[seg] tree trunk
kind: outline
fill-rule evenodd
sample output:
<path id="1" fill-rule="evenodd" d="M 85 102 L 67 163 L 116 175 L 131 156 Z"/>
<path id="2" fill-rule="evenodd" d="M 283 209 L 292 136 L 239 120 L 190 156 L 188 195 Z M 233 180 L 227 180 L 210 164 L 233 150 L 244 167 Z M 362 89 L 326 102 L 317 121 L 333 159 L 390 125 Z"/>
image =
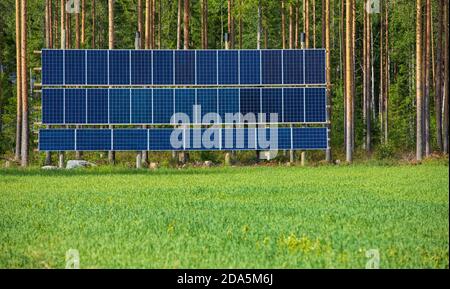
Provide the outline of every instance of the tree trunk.
<path id="1" fill-rule="evenodd" d="M 182 25 L 182 6 L 183 0 L 178 0 L 178 6 L 177 23 L 177 49 L 181 49 L 181 43 Z"/>
<path id="2" fill-rule="evenodd" d="M 20 0 L 15 0 L 15 6 L 16 4 L 15 11 L 16 15 L 15 16 L 16 24 L 15 22 L 16 36 L 16 94 L 17 98 L 16 125 L 16 137 L 15 160 L 19 161 L 21 157 L 21 140 L 22 118 L 22 100 L 21 85 L 22 85 L 21 76 L 22 76 L 21 69 L 21 13 Z"/>
<path id="3" fill-rule="evenodd" d="M 26 63 L 27 55 L 27 0 L 21 0 L 21 4 L 20 8 L 21 12 L 21 62 L 21 83 L 22 105 L 22 120 L 21 155 L 21 166 L 25 168 L 28 164 L 29 135 L 28 114 L 28 103 L 27 68 L 27 61 Z"/>
<path id="4" fill-rule="evenodd" d="M 443 26 L 443 8 L 445 0 L 439 0 L 438 11 L 439 24 L 438 25 L 438 37 L 436 50 L 435 87 L 435 109 L 436 127 L 437 143 L 438 147 L 441 152 L 443 151 L 442 126 L 442 74 L 443 76 L 442 70 L 443 68 L 442 63 L 443 41 L 443 35 L 444 31 Z"/>
<path id="5" fill-rule="evenodd" d="M 145 49 L 150 49 L 151 45 L 151 40 L 150 42 L 151 36 L 150 28 L 151 26 L 151 10 L 152 12 L 151 1 L 153 0 L 146 0 L 146 4 L 145 23 Z"/>
<path id="6" fill-rule="evenodd" d="M 108 0 L 108 49 L 114 49 L 114 45 L 115 41 L 114 36 L 114 0 Z M 110 164 L 114 165 L 115 163 L 115 151 L 109 151 L 108 154 L 108 160 Z M 112 124 L 108 127 L 113 130 L 113 128 Z"/>
<path id="7" fill-rule="evenodd" d="M 298 43 L 299 43 L 298 39 L 299 35 L 299 0 L 297 0 L 295 3 L 295 35 L 294 40 L 295 44 L 294 46 L 296 50 L 298 47 Z"/>
<path id="8" fill-rule="evenodd" d="M 389 122 L 388 124 L 389 117 L 388 119 L 389 109 L 389 100 L 390 78 L 390 67 L 389 44 L 389 0 L 385 0 L 385 38 L 385 70 L 384 75 L 385 79 L 384 84 L 385 84 L 384 93 L 384 102 L 383 100 L 384 108 L 384 131 L 383 129 L 384 135 L 384 140 L 387 144 L 388 140 L 388 128 Z"/>
<path id="9" fill-rule="evenodd" d="M 281 25 L 282 43 L 282 49 L 285 49 L 286 47 L 286 37 L 285 20 L 285 0 L 281 0 Z"/>
<path id="10" fill-rule="evenodd" d="M 312 27 L 313 33 L 313 48 L 316 48 L 316 9 L 315 0 L 312 0 L 312 21 L 313 29 Z"/>
<path id="11" fill-rule="evenodd" d="M 156 28 L 155 30 L 156 24 L 155 18 L 156 12 L 156 0 L 153 0 L 152 2 L 152 6 L 151 23 L 151 36 L 152 36 L 151 40 L 152 44 L 151 45 L 151 49 L 155 49 L 156 45 Z"/>
<path id="12" fill-rule="evenodd" d="M 292 3 L 290 3 L 289 6 L 289 49 L 293 49 L 294 47 L 294 8 Z"/>
<path id="13" fill-rule="evenodd" d="M 228 38 L 229 46 L 232 50 L 233 49 L 233 45 L 232 26 L 232 0 L 228 0 L 228 12 L 227 10 L 228 18 Z"/>
<path id="14" fill-rule="evenodd" d="M 353 101 L 352 88 L 353 84 L 352 65 L 353 65 L 351 52 L 352 54 L 352 14 L 353 0 L 346 0 L 346 10 L 345 43 L 346 51 L 345 55 L 346 69 L 346 79 L 345 77 L 346 85 L 346 108 L 347 106 L 346 115 L 346 125 L 347 129 L 346 142 L 346 160 L 349 164 L 353 161 L 352 140 L 352 136 L 351 131 L 353 119 L 352 111 Z"/>
<path id="15" fill-rule="evenodd" d="M 261 0 L 258 0 L 258 7 L 257 16 L 258 20 L 257 33 L 257 49 L 260 49 L 261 47 L 261 41 L 262 23 L 262 11 Z"/>
<path id="16" fill-rule="evenodd" d="M 448 0 L 446 0 L 444 4 L 444 25 L 445 45 L 442 46 L 447 48 L 443 50 L 444 56 L 443 55 L 444 71 L 443 97 L 443 140 L 444 154 L 448 154 L 449 150 L 448 146 L 449 136 L 449 104 L 448 93 L 449 89 L 448 85 L 449 81 L 448 68 L 449 59 L 448 56 L 449 36 L 449 30 L 448 25 L 449 19 L 449 15 L 448 8 L 449 10 Z"/>
<path id="17" fill-rule="evenodd" d="M 366 21 L 364 47 L 365 45 L 365 58 L 364 62 L 365 64 L 364 82 L 365 99 L 364 97 L 365 119 L 365 146 L 366 152 L 371 153 L 371 122 L 372 118 L 371 109 L 372 100 L 371 85 L 371 14 L 364 9 L 365 13 L 365 19 Z M 367 0 L 366 5 L 370 2 Z"/>
<path id="18" fill-rule="evenodd" d="M 416 0 L 416 107 L 417 111 L 416 120 L 417 125 L 416 130 L 416 158 L 419 162 L 422 160 L 423 152 L 423 136 L 422 119 L 423 121 L 422 112 L 423 105 L 422 84 L 422 46 L 422 0 Z"/>
<path id="19" fill-rule="evenodd" d="M 92 5 L 91 9 L 92 27 L 92 40 L 91 38 L 92 45 L 91 43 L 92 47 L 90 48 L 95 49 L 96 45 L 95 37 L 96 35 L 96 13 L 95 8 L 96 4 L 95 0 L 92 0 L 91 6 Z"/>
<path id="20" fill-rule="evenodd" d="M 184 0 L 184 49 L 189 49 L 189 29 L 190 11 L 190 5 L 189 0 Z"/>
<path id="21" fill-rule="evenodd" d="M 430 134 L 430 113 L 429 108 L 430 88 L 430 84 L 431 60 L 430 62 L 431 54 L 431 41 L 432 37 L 431 32 L 431 0 L 426 0 L 426 8 L 425 39 L 425 84 L 424 104 L 425 124 L 425 130 L 424 134 L 425 142 L 425 157 L 429 157 L 430 153 L 431 153 L 429 132 Z"/>
<path id="22" fill-rule="evenodd" d="M 330 35 L 330 0 L 325 0 L 325 32 L 324 36 L 325 38 L 326 60 L 326 75 L 327 87 L 326 92 L 327 90 L 328 114 L 328 123 L 327 127 L 328 131 L 328 138 L 331 139 L 331 131 L 332 127 L 331 126 L 332 106 L 331 83 L 331 58 Z M 331 148 L 330 143 L 326 151 L 326 161 L 330 163 L 332 160 L 332 152 Z"/>
<path id="23" fill-rule="evenodd" d="M 239 49 L 243 49 L 243 24 L 242 17 L 243 11 L 242 13 L 243 7 L 243 5 L 242 0 L 240 0 L 240 2 L 239 9 L 240 7 L 239 16 Z"/>
<path id="24" fill-rule="evenodd" d="M 66 41 L 65 24 L 65 0 L 60 0 L 60 16 L 61 34 L 60 38 L 61 44 L 61 49 L 65 49 L 66 45 Z"/>
<path id="25" fill-rule="evenodd" d="M 78 49 L 80 48 L 81 37 L 80 32 L 80 15 L 81 14 L 77 13 L 75 15 L 75 48 Z"/>
<path id="26" fill-rule="evenodd" d="M 208 0 L 205 0 L 205 5 L 204 10 L 205 8 L 204 17 L 204 33 L 205 45 L 205 49 L 208 49 Z M 239 40 L 242 41 L 242 40 L 243 39 Z M 241 42 L 240 45 L 242 44 Z M 240 20 L 241 22 L 241 19 Z"/>
<path id="27" fill-rule="evenodd" d="M 86 17 L 85 4 L 85 0 L 82 0 L 81 3 L 81 44 L 84 49 L 85 46 L 85 27 Z"/>
<path id="28" fill-rule="evenodd" d="M 157 48 L 160 49 L 161 49 L 162 41 L 162 0 L 159 0 L 158 13 L 158 43 Z"/>
<path id="29" fill-rule="evenodd" d="M 140 48 L 144 47 L 145 37 L 143 34 L 142 21 L 142 0 L 137 0 L 137 21 L 138 21 L 137 25 L 137 29 L 139 34 L 140 40 Z"/>
<path id="30" fill-rule="evenodd" d="M 309 42 L 310 36 L 309 31 L 310 33 L 309 20 L 309 0 L 304 0 L 304 23 L 305 41 L 305 48 L 309 48 Z"/>

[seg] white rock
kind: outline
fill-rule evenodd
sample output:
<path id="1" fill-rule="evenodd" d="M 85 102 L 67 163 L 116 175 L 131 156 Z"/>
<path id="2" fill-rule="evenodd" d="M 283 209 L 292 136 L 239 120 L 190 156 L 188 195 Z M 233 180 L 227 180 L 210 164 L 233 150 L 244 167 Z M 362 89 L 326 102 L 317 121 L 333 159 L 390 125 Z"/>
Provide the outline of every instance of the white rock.
<path id="1" fill-rule="evenodd" d="M 59 168 L 56 166 L 46 165 L 48 166 L 44 166 L 40 169 L 47 170 L 54 170 Z"/>
<path id="2" fill-rule="evenodd" d="M 66 169 L 84 168 L 85 167 L 96 166 L 96 165 L 87 161 L 83 160 L 70 160 L 67 162 Z"/>
<path id="3" fill-rule="evenodd" d="M 211 167 L 213 165 L 212 161 L 205 161 L 204 164 L 205 167 Z"/>
<path id="4" fill-rule="evenodd" d="M 159 163 L 151 162 L 149 165 L 149 169 L 155 170 L 159 167 L 158 164 Z"/>

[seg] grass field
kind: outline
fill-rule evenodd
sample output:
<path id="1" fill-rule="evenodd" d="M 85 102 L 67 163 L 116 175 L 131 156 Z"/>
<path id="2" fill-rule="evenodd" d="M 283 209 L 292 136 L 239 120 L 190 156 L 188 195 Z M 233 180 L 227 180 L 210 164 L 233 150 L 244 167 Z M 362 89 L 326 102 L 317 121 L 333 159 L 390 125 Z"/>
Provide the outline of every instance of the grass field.
<path id="1" fill-rule="evenodd" d="M 449 268 L 449 197 L 448 164 L 431 163 L 417 166 L 327 166 L 311 168 L 280 167 L 223 168 L 144 171 L 105 168 L 80 171 L 53 171 L 6 169 L 0 171 L 0 267 L 65 268 L 65 252 L 71 248 L 79 250 L 81 268 L 126 267 L 177 268 L 364 268 L 367 261 L 366 250 L 379 249 L 381 268 Z"/>

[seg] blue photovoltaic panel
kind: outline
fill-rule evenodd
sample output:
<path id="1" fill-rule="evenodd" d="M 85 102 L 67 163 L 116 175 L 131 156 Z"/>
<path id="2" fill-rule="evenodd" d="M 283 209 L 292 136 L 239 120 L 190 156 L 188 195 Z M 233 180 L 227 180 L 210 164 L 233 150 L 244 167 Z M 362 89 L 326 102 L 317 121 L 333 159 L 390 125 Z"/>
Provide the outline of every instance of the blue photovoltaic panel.
<path id="1" fill-rule="evenodd" d="M 240 111 L 244 118 L 243 122 L 255 123 L 258 122 L 259 115 L 261 111 L 261 96 L 260 89 L 255 89 L 240 89 Z M 249 112 L 251 115 L 246 116 Z"/>
<path id="2" fill-rule="evenodd" d="M 327 149 L 327 128 L 293 128 L 293 145 L 294 149 L 303 149 L 307 150 L 312 149 Z"/>
<path id="3" fill-rule="evenodd" d="M 109 84 L 114 85 L 130 85 L 130 50 L 109 50 Z"/>
<path id="4" fill-rule="evenodd" d="M 207 50 L 203 51 L 197 51 L 196 60 L 197 85 L 213 85 L 217 84 L 217 51 L 211 50 Z"/>
<path id="5" fill-rule="evenodd" d="M 323 150 L 327 148 L 327 128 L 230 128 L 220 129 L 216 128 L 206 129 L 189 129 L 177 128 L 175 129 L 118 129 L 114 130 L 108 129 L 50 129 L 40 130 L 39 150 L 46 151 L 76 150 L 83 151 L 109 150 L 134 151 L 148 150 L 154 151 L 183 150 L 245 150 L 278 149 Z"/>
<path id="6" fill-rule="evenodd" d="M 282 89 L 278 88 L 271 88 L 267 89 L 262 89 L 262 111 L 263 115 L 260 119 L 264 122 L 269 122 L 278 123 L 283 122 L 282 117 Z M 272 118 L 270 117 L 273 113 Z M 261 118 L 266 117 L 263 119 Z"/>
<path id="7" fill-rule="evenodd" d="M 153 123 L 158 124 L 171 124 L 171 118 L 174 112 L 174 89 L 153 89 Z"/>
<path id="8" fill-rule="evenodd" d="M 317 123 L 322 122 L 326 122 L 326 93 L 325 88 L 306 88 L 305 91 L 305 106 L 306 104 L 305 111 L 306 115 L 305 116 L 305 122 L 315 122 Z"/>
<path id="9" fill-rule="evenodd" d="M 65 124 L 79 124 L 86 123 L 86 89 L 65 89 Z"/>
<path id="10" fill-rule="evenodd" d="M 109 123 L 108 116 L 108 89 L 87 89 L 87 123 L 94 124 L 105 124 Z"/>
<path id="11" fill-rule="evenodd" d="M 110 123 L 115 124 L 126 124 L 131 122 L 130 107 L 131 102 L 130 95 L 130 89 L 109 89 L 109 103 L 110 109 L 109 113 L 110 117 Z"/>
<path id="12" fill-rule="evenodd" d="M 174 51 L 168 51 L 164 50 L 158 51 L 154 50 L 153 53 L 153 84 L 158 85 L 170 85 L 174 84 L 174 70 L 173 55 Z"/>
<path id="13" fill-rule="evenodd" d="M 149 124 L 153 123 L 152 118 L 152 89 L 132 89 L 131 92 L 132 101 L 131 114 L 131 122 L 135 124 Z"/>
<path id="14" fill-rule="evenodd" d="M 152 84 L 152 50 L 138 50 L 136 51 L 131 51 L 131 85 L 148 85 Z"/>
<path id="15" fill-rule="evenodd" d="M 282 50 L 264 50 L 261 52 L 262 66 L 262 84 L 282 84 Z"/>
<path id="16" fill-rule="evenodd" d="M 240 50 L 240 84 L 260 84 L 261 80 L 260 57 L 260 51 L 254 50 Z"/>
<path id="17" fill-rule="evenodd" d="M 218 84 L 226 85 L 239 84 L 239 80 L 238 75 L 239 75 L 238 66 L 238 51 L 224 51 L 218 50 Z"/>
<path id="18" fill-rule="evenodd" d="M 176 89 L 175 92 L 175 113 L 182 113 L 186 114 L 189 118 L 189 123 L 193 123 L 194 119 L 193 118 L 193 107 L 195 104 L 195 90 L 189 89 Z M 182 122 L 186 123 L 186 120 Z"/>
<path id="19" fill-rule="evenodd" d="M 78 129 L 76 132 L 76 150 L 83 151 L 95 151 L 110 150 L 112 149 L 111 145 L 112 141 L 112 130 L 106 129 Z"/>
<path id="20" fill-rule="evenodd" d="M 305 50 L 305 84 L 326 84 L 325 75 L 325 50 Z"/>
<path id="21" fill-rule="evenodd" d="M 39 151 L 69 151 L 75 149 L 75 131 L 72 129 L 44 129 L 39 131 Z"/>
<path id="22" fill-rule="evenodd" d="M 283 121 L 289 123 L 304 122 L 304 88 L 283 88 L 283 110 L 284 112 L 283 117 Z"/>
<path id="23" fill-rule="evenodd" d="M 175 51 L 175 85 L 191 85 L 195 84 L 195 51 Z"/>
<path id="24" fill-rule="evenodd" d="M 44 49 L 46 50 L 42 50 L 42 85 L 60 85 L 64 84 L 64 72 L 63 68 L 64 64 L 63 65 L 64 57 L 63 58 L 64 50 L 50 50 Z"/>
<path id="25" fill-rule="evenodd" d="M 150 129 L 149 132 L 149 150 L 152 151 L 165 151 L 174 149 L 174 148 L 171 144 L 171 135 L 173 131 L 173 129 Z M 175 150 L 183 149 L 183 137 L 182 130 L 177 129 L 179 130 L 176 131 L 179 132 L 177 135 L 181 136 L 181 140 L 177 139 L 180 140 L 176 143 L 179 145 Z"/>
<path id="26" fill-rule="evenodd" d="M 108 85 L 108 51 L 104 50 L 87 50 L 87 85 Z"/>
<path id="27" fill-rule="evenodd" d="M 202 123 L 204 120 L 208 123 L 212 121 L 217 122 L 217 115 L 212 116 L 210 113 L 218 114 L 218 104 L 217 89 L 197 89 L 197 105 L 201 111 L 200 115 L 195 116 L 194 119 L 195 123 Z M 207 116 L 207 118 L 204 117 Z"/>
<path id="28" fill-rule="evenodd" d="M 303 50 L 284 50 L 283 53 L 283 84 L 304 84 L 304 61 L 303 56 L 304 58 Z"/>
<path id="29" fill-rule="evenodd" d="M 65 85 L 82 85 L 86 84 L 86 50 L 65 50 L 65 61 L 64 65 L 65 75 Z"/>
<path id="30" fill-rule="evenodd" d="M 221 146 L 220 140 L 221 136 L 220 137 L 221 132 L 219 128 L 210 128 L 206 129 L 194 128 L 192 129 L 185 130 L 185 149 L 188 150 L 198 151 L 213 150 L 219 150 Z"/>
<path id="31" fill-rule="evenodd" d="M 42 122 L 45 124 L 60 124 L 64 123 L 64 89 L 42 89 Z"/>
<path id="32" fill-rule="evenodd" d="M 147 130 L 143 129 L 114 129 L 113 132 L 113 150 L 123 151 L 140 150 L 138 151 L 147 150 L 147 145 L 148 139 L 147 134 Z"/>
<path id="33" fill-rule="evenodd" d="M 222 123 L 232 123 L 234 120 L 227 120 L 227 114 L 228 118 L 239 112 L 240 105 L 239 100 L 239 89 L 233 89 L 218 89 L 219 113 Z M 238 119 L 235 121 L 237 122 L 240 120 Z"/>

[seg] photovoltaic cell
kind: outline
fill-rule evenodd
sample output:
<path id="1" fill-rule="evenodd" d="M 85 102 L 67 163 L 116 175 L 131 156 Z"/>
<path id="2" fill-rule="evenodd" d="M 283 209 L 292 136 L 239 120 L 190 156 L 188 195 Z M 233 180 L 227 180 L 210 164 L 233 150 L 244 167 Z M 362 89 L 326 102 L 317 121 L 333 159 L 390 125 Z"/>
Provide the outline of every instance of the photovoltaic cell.
<path id="1" fill-rule="evenodd" d="M 327 137 L 326 128 L 293 128 L 293 145 L 294 149 L 302 149 L 306 150 L 319 149 L 327 149 Z"/>
<path id="2" fill-rule="evenodd" d="M 60 85 L 64 84 L 64 67 L 63 69 L 64 57 L 63 58 L 64 50 L 53 50 L 44 49 L 42 52 L 42 85 Z"/>
<path id="3" fill-rule="evenodd" d="M 75 150 L 75 131 L 72 129 L 44 129 L 39 131 L 39 151 L 68 151 Z"/>
<path id="4" fill-rule="evenodd" d="M 174 113 L 174 89 L 153 89 L 153 124 L 171 124 L 171 118 Z"/>
<path id="5" fill-rule="evenodd" d="M 175 51 L 175 85 L 191 85 L 195 84 L 195 51 Z"/>
<path id="6" fill-rule="evenodd" d="M 277 123 L 282 122 L 282 89 L 276 88 L 271 88 L 267 89 L 262 89 L 262 114 L 260 118 L 262 122 L 272 122 Z M 272 118 L 270 117 L 273 113 Z"/>
<path id="7" fill-rule="evenodd" d="M 108 89 L 88 89 L 87 92 L 87 123 L 92 124 L 109 124 L 108 109 Z"/>
<path id="8" fill-rule="evenodd" d="M 283 88 L 283 106 L 284 104 L 283 110 L 284 112 L 283 117 L 283 121 L 289 123 L 299 123 L 305 121 L 304 116 L 304 88 Z"/>
<path id="9" fill-rule="evenodd" d="M 231 89 L 218 89 L 219 113 L 220 118 L 223 123 L 231 123 L 234 121 L 231 119 L 229 120 L 227 119 L 233 117 L 234 114 L 239 113 L 240 104 L 239 99 L 239 89 L 235 89 L 229 88 Z M 235 120 L 239 123 L 239 118 Z"/>
<path id="10" fill-rule="evenodd" d="M 260 58 L 260 51 L 250 50 L 240 50 L 240 84 L 246 85 L 247 84 L 260 84 L 261 82 L 260 75 L 261 77 Z"/>
<path id="11" fill-rule="evenodd" d="M 218 110 L 218 102 L 217 89 L 198 89 L 197 92 L 197 105 L 201 111 L 200 115 L 194 117 L 194 123 L 202 123 L 202 120 L 206 120 L 205 116 L 207 116 L 209 121 L 213 121 L 218 122 L 217 116 Z M 214 117 L 211 118 L 211 113 L 214 113 Z M 206 115 L 209 113 L 210 115 Z"/>
<path id="12" fill-rule="evenodd" d="M 174 85 L 174 70 L 173 55 L 173 51 L 160 50 L 153 50 L 153 84 L 158 85 Z"/>
<path id="13" fill-rule="evenodd" d="M 136 51 L 131 51 L 131 85 L 152 85 L 152 50 L 138 50 Z"/>
<path id="14" fill-rule="evenodd" d="M 131 92 L 132 103 L 131 112 L 131 122 L 135 124 L 149 124 L 153 123 L 152 118 L 152 89 L 132 89 Z"/>
<path id="15" fill-rule="evenodd" d="M 326 92 L 325 88 L 309 88 L 305 90 L 305 102 L 306 106 L 305 111 L 306 115 L 305 116 L 305 122 L 316 122 L 314 123 L 326 122 Z"/>
<path id="16" fill-rule="evenodd" d="M 64 90 L 62 89 L 42 89 L 42 122 L 48 124 L 63 124 L 64 122 Z"/>
<path id="17" fill-rule="evenodd" d="M 114 85 L 130 85 L 130 50 L 109 50 L 109 84 Z"/>
<path id="18" fill-rule="evenodd" d="M 147 150 L 147 130 L 143 129 L 114 129 L 113 132 L 113 150 L 120 151 L 124 151 L 139 150 L 137 151 Z"/>
<path id="19" fill-rule="evenodd" d="M 108 51 L 104 50 L 87 50 L 87 85 L 108 85 Z"/>
<path id="20" fill-rule="evenodd" d="M 129 89 L 110 89 L 109 92 L 109 103 L 110 109 L 109 113 L 110 117 L 110 123 L 115 124 L 126 124 L 131 122 L 130 108 L 131 98 Z"/>
<path id="21" fill-rule="evenodd" d="M 325 75 L 325 50 L 305 50 L 305 84 L 326 84 Z"/>
<path id="22" fill-rule="evenodd" d="M 170 138 L 171 140 L 172 129 L 150 129 L 148 133 L 149 133 L 149 150 L 152 151 L 165 151 L 174 149 L 174 148 L 171 144 Z M 179 149 L 183 149 L 182 141 L 183 142 L 182 138 L 181 137 L 181 147 L 176 148 Z"/>
<path id="23" fill-rule="evenodd" d="M 238 58 L 238 51 L 226 51 L 218 50 L 218 84 L 226 85 L 239 84 Z"/>
<path id="24" fill-rule="evenodd" d="M 304 58 L 303 50 L 284 50 L 283 53 L 283 84 L 304 84 Z"/>
<path id="25" fill-rule="evenodd" d="M 261 50 L 262 64 L 262 84 L 282 84 L 282 50 Z"/>
<path id="26" fill-rule="evenodd" d="M 86 84 L 86 50 L 65 50 L 65 61 L 64 65 L 65 71 L 65 85 L 82 85 Z"/>
<path id="27" fill-rule="evenodd" d="M 261 111 L 261 96 L 260 89 L 253 89 L 240 89 L 240 111 L 244 118 L 243 122 L 255 123 L 258 122 L 259 115 Z M 251 115 L 246 115 L 249 114 Z"/>
<path id="28" fill-rule="evenodd" d="M 65 89 L 65 124 L 81 124 L 86 123 L 86 89 Z"/>
<path id="29" fill-rule="evenodd" d="M 211 50 L 206 50 L 204 51 L 197 51 L 196 59 L 196 63 L 197 83 L 195 84 L 202 85 L 213 85 L 217 84 L 217 51 Z"/>
<path id="30" fill-rule="evenodd" d="M 112 145 L 112 130 L 106 129 L 78 129 L 76 132 L 76 150 L 83 151 L 102 151 L 111 150 L 112 148 L 111 143 Z"/>
<path id="31" fill-rule="evenodd" d="M 193 107 L 195 104 L 195 90 L 189 89 L 176 89 L 175 92 L 175 113 L 182 113 L 186 114 L 189 118 L 189 123 L 193 123 Z M 186 121 L 183 122 L 186 123 Z"/>

